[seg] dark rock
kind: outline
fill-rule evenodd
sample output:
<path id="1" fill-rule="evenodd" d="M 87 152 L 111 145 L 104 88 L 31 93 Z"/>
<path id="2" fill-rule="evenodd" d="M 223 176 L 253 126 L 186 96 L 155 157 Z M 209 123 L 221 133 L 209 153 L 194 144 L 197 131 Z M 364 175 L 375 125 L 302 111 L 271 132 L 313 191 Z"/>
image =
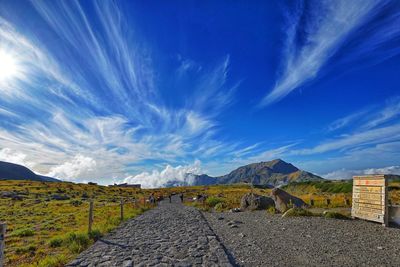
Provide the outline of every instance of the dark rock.
<path id="1" fill-rule="evenodd" d="M 260 210 L 275 206 L 275 203 L 273 199 L 269 197 L 258 195 L 253 193 L 249 193 L 245 195 L 244 195 L 241 200 L 241 210 Z"/>
<path id="2" fill-rule="evenodd" d="M 307 206 L 305 202 L 299 198 L 295 197 L 281 189 L 277 188 L 274 188 L 271 192 L 271 196 L 272 198 L 275 202 L 275 209 L 281 212 L 284 212 L 293 207 L 300 208 L 306 208 Z"/>
<path id="3" fill-rule="evenodd" d="M 19 201 L 23 200 L 23 196 L 19 195 L 18 193 L 14 192 L 4 191 L 6 192 L 2 192 L 1 195 L 2 198 L 11 198 L 13 200 L 19 200 Z"/>
<path id="4" fill-rule="evenodd" d="M 69 196 L 65 195 L 54 194 L 50 197 L 54 200 L 69 200 L 70 198 Z"/>

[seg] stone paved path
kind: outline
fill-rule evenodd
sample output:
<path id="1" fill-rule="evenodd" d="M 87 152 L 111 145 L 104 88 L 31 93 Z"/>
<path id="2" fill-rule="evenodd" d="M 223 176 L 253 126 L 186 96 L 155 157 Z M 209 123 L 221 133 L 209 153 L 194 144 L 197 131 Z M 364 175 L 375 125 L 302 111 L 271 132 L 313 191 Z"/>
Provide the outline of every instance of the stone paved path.
<path id="1" fill-rule="evenodd" d="M 220 243 L 203 216 L 197 209 L 184 206 L 178 202 L 178 198 L 175 198 L 171 204 L 166 201 L 161 202 L 158 207 L 146 212 L 142 215 L 125 223 L 101 240 L 97 241 L 94 245 L 80 255 L 66 266 L 181 266 L 233 266 L 222 244 Z"/>

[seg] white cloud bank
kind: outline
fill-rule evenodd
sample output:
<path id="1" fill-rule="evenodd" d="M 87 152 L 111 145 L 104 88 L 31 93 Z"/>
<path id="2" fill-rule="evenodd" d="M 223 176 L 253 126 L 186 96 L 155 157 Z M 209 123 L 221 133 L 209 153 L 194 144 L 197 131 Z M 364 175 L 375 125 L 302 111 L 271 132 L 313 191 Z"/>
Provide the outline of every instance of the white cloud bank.
<path id="1" fill-rule="evenodd" d="M 342 169 L 331 172 L 321 176 L 327 179 L 350 179 L 354 176 L 358 175 L 362 175 L 383 174 L 389 174 L 400 175 L 400 166 L 387 166 L 389 167 L 377 168 L 371 168 L 359 170 L 352 170 Z"/>
<path id="2" fill-rule="evenodd" d="M 72 181 L 77 180 L 77 178 L 84 177 L 92 172 L 96 167 L 96 161 L 90 157 L 86 157 L 82 155 L 77 155 L 70 161 L 66 162 L 63 164 L 52 168 L 50 172 L 46 175 L 48 176 L 55 177 L 59 178 L 63 180 Z"/>
<path id="3" fill-rule="evenodd" d="M 14 151 L 8 148 L 2 148 L 4 149 L 0 149 L 0 161 L 4 161 L 29 167 L 32 167 L 36 165 L 36 164 L 27 160 L 27 155 L 23 153 L 16 151 Z"/>
<path id="4" fill-rule="evenodd" d="M 171 183 L 187 184 L 189 185 L 193 183 L 194 178 L 193 174 L 201 174 L 201 162 L 197 159 L 193 164 L 182 166 L 181 165 L 174 167 L 168 164 L 162 171 L 154 170 L 150 173 L 151 172 L 143 172 L 137 175 L 133 176 L 129 176 L 124 179 L 125 183 L 137 184 L 141 184 L 143 188 L 157 188 L 164 187 Z"/>

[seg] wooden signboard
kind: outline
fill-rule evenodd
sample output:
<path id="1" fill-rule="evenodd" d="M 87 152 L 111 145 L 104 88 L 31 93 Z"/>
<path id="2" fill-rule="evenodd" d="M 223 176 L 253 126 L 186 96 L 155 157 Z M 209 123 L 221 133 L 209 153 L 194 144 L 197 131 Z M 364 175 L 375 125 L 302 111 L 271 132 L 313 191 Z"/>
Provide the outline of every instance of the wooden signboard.
<path id="1" fill-rule="evenodd" d="M 352 209 L 351 215 L 354 217 L 377 222 L 381 223 L 384 225 L 388 225 L 388 193 L 387 188 L 388 180 L 385 175 L 370 175 L 366 176 L 353 176 L 353 186 Z"/>

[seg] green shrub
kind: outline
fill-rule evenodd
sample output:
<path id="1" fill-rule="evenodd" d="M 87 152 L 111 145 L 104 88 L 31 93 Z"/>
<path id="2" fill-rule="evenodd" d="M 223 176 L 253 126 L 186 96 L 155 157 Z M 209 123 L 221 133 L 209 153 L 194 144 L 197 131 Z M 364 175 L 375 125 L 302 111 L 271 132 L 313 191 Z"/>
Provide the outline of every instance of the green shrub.
<path id="1" fill-rule="evenodd" d="M 347 216 L 337 212 L 327 211 L 328 212 L 324 212 L 323 216 L 326 218 L 343 219 L 349 219 L 349 217 L 347 217 Z"/>
<path id="2" fill-rule="evenodd" d="M 316 216 L 313 213 L 305 209 L 299 208 L 292 208 L 288 210 L 281 216 L 284 217 L 291 217 L 308 216 Z"/>
<path id="3" fill-rule="evenodd" d="M 63 239 L 59 237 L 55 237 L 53 238 L 49 241 L 49 243 L 50 247 L 54 248 L 56 247 L 60 247 L 62 245 L 63 241 Z"/>
<path id="4" fill-rule="evenodd" d="M 89 238 L 87 234 L 79 233 L 70 233 L 67 238 L 66 241 L 66 243 L 71 252 L 75 253 L 79 253 L 86 249 L 89 246 L 90 242 Z"/>
<path id="5" fill-rule="evenodd" d="M 276 208 L 273 206 L 272 206 L 267 209 L 267 213 L 272 214 L 276 214 Z"/>
<path id="6" fill-rule="evenodd" d="M 96 229 L 88 233 L 89 238 L 95 241 L 99 240 L 103 235 L 100 230 Z"/>
<path id="7" fill-rule="evenodd" d="M 19 229 L 15 231 L 14 231 L 12 235 L 20 237 L 26 237 L 33 236 L 34 234 L 34 230 L 29 228 L 25 228 L 23 229 Z"/>
<path id="8" fill-rule="evenodd" d="M 64 255 L 59 255 L 55 256 L 48 256 L 39 262 L 37 266 L 40 267 L 60 267 L 65 266 L 68 260 L 67 259 Z"/>
<path id="9" fill-rule="evenodd" d="M 206 204 L 210 207 L 215 207 L 217 204 L 222 203 L 225 201 L 221 198 L 212 196 L 206 199 Z"/>
<path id="10" fill-rule="evenodd" d="M 224 202 L 220 202 L 216 204 L 214 208 L 216 211 L 221 212 L 225 210 L 227 209 L 225 208 L 227 208 L 225 203 Z"/>

